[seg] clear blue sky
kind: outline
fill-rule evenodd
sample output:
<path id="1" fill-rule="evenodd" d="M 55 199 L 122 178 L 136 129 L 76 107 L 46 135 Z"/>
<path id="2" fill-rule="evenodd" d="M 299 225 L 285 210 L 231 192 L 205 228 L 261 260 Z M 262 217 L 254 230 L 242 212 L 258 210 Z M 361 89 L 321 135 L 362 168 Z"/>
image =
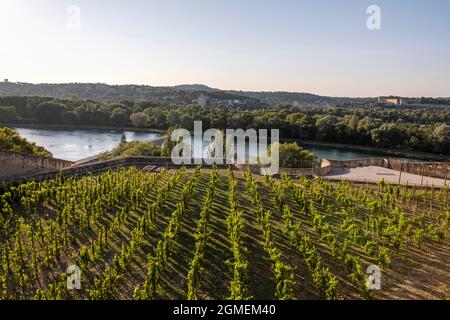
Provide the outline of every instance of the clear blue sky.
<path id="1" fill-rule="evenodd" d="M 173 0 L 149 1 L 27 0 L 0 0 L 0 77 L 13 81 L 36 82 L 102 82 L 116 84 L 172 85 L 186 83 L 201 83 L 223 89 L 300 91 L 333 96 L 372 96 L 392 94 L 406 96 L 450 96 L 450 1 L 444 0 L 327 0 L 294 1 L 234 0 Z M 381 30 L 370 31 L 366 28 L 367 6 L 375 4 L 381 8 Z M 68 16 L 66 10 L 69 5 L 77 5 L 81 10 L 81 30 L 72 30 L 66 27 Z"/>

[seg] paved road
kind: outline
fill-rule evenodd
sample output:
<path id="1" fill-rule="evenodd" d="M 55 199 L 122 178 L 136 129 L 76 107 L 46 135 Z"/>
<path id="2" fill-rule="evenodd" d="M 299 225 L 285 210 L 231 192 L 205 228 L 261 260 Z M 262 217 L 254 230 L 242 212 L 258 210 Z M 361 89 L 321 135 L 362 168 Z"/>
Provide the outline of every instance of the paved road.
<path id="1" fill-rule="evenodd" d="M 323 178 L 328 179 L 345 180 L 354 181 L 358 181 L 377 182 L 383 179 L 388 183 L 397 184 L 399 183 L 400 172 L 387 168 L 375 166 L 367 166 L 369 167 L 347 168 L 333 168 L 329 174 Z M 418 186 L 422 185 L 425 186 L 444 187 L 445 183 L 444 179 L 428 177 L 424 176 L 422 181 L 422 176 L 408 173 L 402 172 L 400 182 L 402 184 L 414 185 Z M 450 181 L 447 180 L 446 184 L 450 186 Z"/>

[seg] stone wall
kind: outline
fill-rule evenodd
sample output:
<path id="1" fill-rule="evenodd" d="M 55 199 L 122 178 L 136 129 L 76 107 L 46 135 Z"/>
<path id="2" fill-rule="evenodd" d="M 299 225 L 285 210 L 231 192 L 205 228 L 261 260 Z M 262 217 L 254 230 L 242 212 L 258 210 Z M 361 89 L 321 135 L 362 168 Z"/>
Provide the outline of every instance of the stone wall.
<path id="1" fill-rule="evenodd" d="M 56 178 L 59 174 L 67 177 L 80 175 L 81 176 L 89 174 L 95 174 L 123 167 L 124 168 L 133 166 L 139 168 L 143 168 L 148 165 L 155 165 L 159 167 L 171 169 L 183 167 L 192 168 L 198 166 L 197 164 L 175 165 L 170 157 L 122 157 L 120 158 L 114 159 L 81 165 L 50 171 L 34 174 L 25 174 L 4 180 L 10 180 L 9 182 L 16 184 L 24 183 L 28 181 L 42 181 Z M 218 167 L 226 168 L 226 165 L 218 165 Z M 202 164 L 203 167 L 207 167 L 210 165 Z"/>
<path id="2" fill-rule="evenodd" d="M 321 162 L 321 167 L 309 168 L 279 168 L 279 174 L 284 173 L 291 176 L 298 176 L 302 175 L 307 176 L 324 176 L 328 174 L 331 170 L 331 166 L 325 161 Z M 234 166 L 239 170 L 244 170 L 244 171 L 248 170 L 254 174 L 261 174 L 261 167 L 258 165 L 241 164 Z"/>
<path id="3" fill-rule="evenodd" d="M 383 158 L 365 158 L 367 159 L 345 160 L 326 160 L 332 167 L 353 168 L 369 166 L 377 166 L 386 167 L 388 164 L 388 160 Z"/>
<path id="4" fill-rule="evenodd" d="M 322 166 L 324 167 L 316 168 L 280 168 L 279 171 L 280 173 L 284 173 L 288 175 L 294 176 L 298 176 L 302 175 L 307 176 L 323 176 L 327 175 L 330 171 L 332 167 L 326 166 Z"/>
<path id="5" fill-rule="evenodd" d="M 148 165 L 155 165 L 159 167 L 174 168 L 178 168 L 181 166 L 173 164 L 172 158 L 166 157 L 125 157 L 81 165 L 73 166 L 71 162 L 55 159 L 18 154 L 0 151 L 0 181 L 15 179 L 14 183 L 20 183 L 32 180 L 38 181 L 52 179 L 61 174 L 67 176 L 93 174 L 123 167 L 127 167 L 134 166 L 139 168 L 143 168 Z M 352 168 L 370 166 L 379 166 L 399 170 L 399 166 L 402 166 L 402 171 L 411 173 L 427 175 L 434 177 L 450 179 L 450 165 L 443 163 L 437 163 L 425 165 L 422 163 L 407 163 L 397 160 L 378 158 L 371 158 L 367 159 L 363 159 L 343 161 L 322 159 L 320 168 L 280 168 L 278 173 L 285 173 L 289 175 L 296 176 L 302 175 L 309 176 L 325 176 L 329 174 L 333 168 Z M 246 165 L 233 165 L 238 170 L 249 170 L 253 173 L 257 174 L 261 174 L 260 166 L 244 164 Z M 198 165 L 194 163 L 190 165 L 184 165 L 187 167 L 194 167 Z M 217 167 L 226 167 L 226 165 L 220 165 Z M 209 167 L 203 163 L 203 167 Z M 445 173 L 447 169 L 448 174 Z"/>
<path id="6" fill-rule="evenodd" d="M 73 162 L 62 160 L 39 156 L 30 155 L 8 151 L 0 150 L 0 179 L 26 175 L 42 173 L 56 170 L 60 170 L 71 166 Z"/>

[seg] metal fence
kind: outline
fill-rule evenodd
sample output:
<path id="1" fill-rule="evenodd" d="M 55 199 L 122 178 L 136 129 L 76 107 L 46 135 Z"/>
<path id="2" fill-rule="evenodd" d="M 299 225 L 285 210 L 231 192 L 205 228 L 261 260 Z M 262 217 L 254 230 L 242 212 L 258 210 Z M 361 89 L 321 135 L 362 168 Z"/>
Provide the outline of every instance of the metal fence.
<path id="1" fill-rule="evenodd" d="M 426 176 L 438 178 L 446 180 L 450 179 L 450 163 L 446 162 L 411 162 L 394 159 L 389 159 L 388 164 L 388 168 L 401 172 L 405 172 L 422 176 Z"/>

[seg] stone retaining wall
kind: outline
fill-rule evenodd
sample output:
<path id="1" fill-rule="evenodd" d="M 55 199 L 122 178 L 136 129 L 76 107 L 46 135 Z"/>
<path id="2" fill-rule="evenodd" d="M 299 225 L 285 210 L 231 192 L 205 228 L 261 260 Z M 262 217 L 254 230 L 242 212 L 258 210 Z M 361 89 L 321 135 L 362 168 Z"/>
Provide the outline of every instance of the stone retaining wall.
<path id="1" fill-rule="evenodd" d="M 388 160 L 383 158 L 365 158 L 367 159 L 345 160 L 325 160 L 333 167 L 354 168 L 358 167 L 373 166 L 377 166 L 386 167 L 388 164 Z"/>
<path id="2" fill-rule="evenodd" d="M 328 174 L 331 170 L 331 166 L 322 160 L 321 167 L 315 168 L 279 168 L 279 174 L 284 173 L 288 175 L 294 176 L 298 176 L 302 175 L 307 176 L 324 176 Z M 248 170 L 254 174 L 261 174 L 261 167 L 258 165 L 240 164 L 235 166 L 238 170 L 242 170 L 244 171 Z"/>
<path id="3" fill-rule="evenodd" d="M 159 167 L 174 168 L 178 168 L 182 165 L 175 165 L 170 157 L 125 157 L 104 161 L 75 166 L 70 162 L 62 160 L 40 157 L 0 152 L 0 160 L 2 160 L 0 168 L 0 181 L 14 180 L 14 183 L 21 183 L 32 180 L 39 181 L 52 179 L 61 174 L 68 176 L 94 174 L 112 169 L 134 166 L 142 168 L 148 165 L 155 165 Z M 374 166 L 384 167 L 396 170 L 402 169 L 403 172 L 427 175 L 434 177 L 446 179 L 450 179 L 450 172 L 446 173 L 450 166 L 444 163 L 437 163 L 426 165 L 423 163 L 406 163 L 398 160 L 378 158 L 363 159 L 342 161 L 322 159 L 320 167 L 313 168 L 280 168 L 278 173 L 285 173 L 289 175 L 296 176 L 302 175 L 309 176 L 325 176 L 329 174 L 333 168 L 352 168 Z M 249 170 L 253 173 L 257 174 L 261 174 L 261 168 L 257 165 L 233 165 L 238 170 Z M 190 167 L 194 167 L 198 165 L 194 163 L 183 166 Z M 208 167 L 208 165 L 203 161 L 203 166 Z M 218 167 L 225 167 L 228 165 L 219 165 Z"/>
<path id="4" fill-rule="evenodd" d="M 23 175 L 27 175 L 47 172 L 56 170 L 60 170 L 71 166 L 72 162 L 59 159 L 45 157 L 13 152 L 4 150 L 0 150 L 0 180 L 5 178 Z"/>
<path id="5" fill-rule="evenodd" d="M 148 165 L 154 165 L 170 169 L 173 168 L 179 168 L 182 166 L 189 168 L 199 166 L 195 163 L 182 165 L 175 165 L 170 157 L 124 157 L 76 166 L 59 170 L 48 171 L 33 175 L 28 174 L 18 175 L 4 179 L 0 178 L 0 181 L 7 180 L 16 184 L 24 183 L 28 181 L 42 181 L 56 178 L 58 175 L 62 175 L 66 177 L 81 175 L 94 174 L 123 167 L 123 168 L 134 166 L 139 168 L 143 168 Z M 205 167 L 210 167 L 206 163 L 201 165 Z M 218 167 L 226 167 L 226 165 L 218 165 Z"/>

